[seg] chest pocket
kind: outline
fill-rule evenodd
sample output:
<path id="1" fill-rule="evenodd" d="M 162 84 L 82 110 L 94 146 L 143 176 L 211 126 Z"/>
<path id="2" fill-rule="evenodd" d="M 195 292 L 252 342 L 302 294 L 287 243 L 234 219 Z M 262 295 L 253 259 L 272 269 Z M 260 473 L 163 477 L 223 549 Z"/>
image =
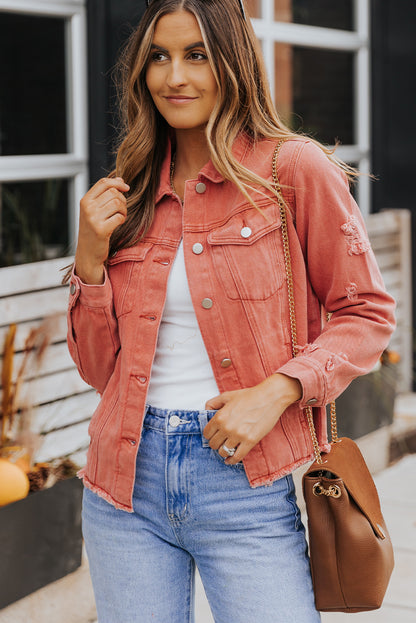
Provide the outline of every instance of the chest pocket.
<path id="1" fill-rule="evenodd" d="M 132 311 L 133 308 L 137 281 L 143 268 L 143 263 L 146 256 L 151 247 L 150 243 L 140 243 L 133 247 L 123 249 L 115 253 L 107 262 L 108 267 L 108 271 L 112 286 L 115 311 L 117 318 Z"/>
<path id="2" fill-rule="evenodd" d="M 281 224 L 280 217 L 277 207 L 273 205 L 261 212 L 251 206 L 230 218 L 226 224 L 209 232 L 207 239 L 210 246 L 217 275 L 223 286 L 226 294 L 230 299 L 253 300 L 265 300 L 277 292 L 283 285 L 285 278 L 285 273 L 281 237 Z"/>

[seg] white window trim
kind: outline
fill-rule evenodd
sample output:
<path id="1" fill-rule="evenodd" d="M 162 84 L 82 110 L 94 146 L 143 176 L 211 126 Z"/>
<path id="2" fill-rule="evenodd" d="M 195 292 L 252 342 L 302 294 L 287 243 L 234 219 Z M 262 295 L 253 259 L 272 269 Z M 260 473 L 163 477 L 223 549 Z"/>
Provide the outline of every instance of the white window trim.
<path id="1" fill-rule="evenodd" d="M 78 203 L 88 188 L 88 120 L 87 97 L 87 32 L 85 0 L 0 0 L 0 12 L 21 13 L 30 15 L 66 18 L 65 43 L 65 52 L 67 72 L 66 94 L 68 115 L 67 119 L 68 153 L 63 154 L 9 156 L 0 156 L 0 182 L 13 182 L 27 180 L 59 178 L 66 178 L 69 183 L 68 197 L 69 217 L 68 225 L 69 229 L 68 237 L 70 244 L 75 241 L 78 227 Z"/>
<path id="2" fill-rule="evenodd" d="M 271 93 L 275 93 L 274 50 L 274 44 L 278 42 L 330 50 L 350 51 L 355 53 L 354 66 L 354 108 L 355 132 L 353 145 L 343 145 L 338 148 L 336 153 L 343 160 L 356 163 L 363 174 L 369 173 L 370 169 L 370 47 L 370 39 L 369 0 L 354 0 L 355 27 L 354 31 L 348 31 L 297 24 L 278 22 L 274 20 L 274 0 L 261 0 L 261 18 L 253 19 L 252 23 L 256 34 L 262 43 L 263 53 L 270 83 Z M 364 216 L 370 212 L 371 200 L 371 192 L 370 179 L 366 174 L 359 178 L 357 186 L 357 199 Z"/>

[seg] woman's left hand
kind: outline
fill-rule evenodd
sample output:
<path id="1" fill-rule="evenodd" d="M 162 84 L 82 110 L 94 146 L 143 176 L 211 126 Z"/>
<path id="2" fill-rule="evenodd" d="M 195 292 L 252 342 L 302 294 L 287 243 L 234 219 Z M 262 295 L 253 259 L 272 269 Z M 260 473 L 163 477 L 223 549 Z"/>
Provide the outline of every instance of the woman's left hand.
<path id="1" fill-rule="evenodd" d="M 288 406 L 301 398 L 302 394 L 302 387 L 298 380 L 279 373 L 275 373 L 254 387 L 238 390 L 225 392 L 207 401 L 205 406 L 206 410 L 217 410 L 217 412 L 204 428 L 203 434 L 209 440 L 209 444 L 212 449 L 218 450 L 221 456 L 228 457 L 227 452 L 221 447 L 225 444 L 228 449 L 236 448 L 235 455 L 226 459 L 226 464 L 235 464 L 241 461 L 248 453 L 275 425 L 284 411 Z"/>

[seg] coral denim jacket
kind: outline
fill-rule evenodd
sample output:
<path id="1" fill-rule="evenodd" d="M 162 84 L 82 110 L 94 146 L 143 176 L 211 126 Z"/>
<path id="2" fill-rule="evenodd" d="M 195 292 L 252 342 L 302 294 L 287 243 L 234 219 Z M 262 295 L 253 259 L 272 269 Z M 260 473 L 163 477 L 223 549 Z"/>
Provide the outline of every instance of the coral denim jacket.
<path id="1" fill-rule="evenodd" d="M 134 246 L 121 250 L 109 259 L 104 285 L 88 287 L 73 273 L 70 284 L 68 347 L 83 379 L 103 396 L 88 428 L 91 439 L 86 467 L 81 474 L 85 484 L 117 507 L 131 512 L 136 459 L 146 402 L 146 395 L 164 304 L 169 272 L 182 236 L 189 285 L 194 309 L 220 392 L 254 386 L 276 371 L 299 379 L 303 388 L 302 399 L 287 409 L 274 428 L 248 454 L 243 462 L 250 486 L 266 485 L 309 460 L 314 453 L 303 408 L 312 404 L 320 446 L 327 449 L 325 405 L 341 393 L 353 378 L 373 368 L 394 327 L 394 300 L 386 293 L 358 208 L 350 194 L 346 177 L 312 142 L 302 138 L 286 141 L 279 152 L 278 176 L 292 214 L 288 221 L 295 291 L 299 355 L 292 359 L 286 280 L 278 205 L 270 192 L 253 194 L 258 210 L 208 162 L 195 180 L 186 181 L 183 207 L 169 184 L 170 146 L 162 168 L 154 221 L 145 238 Z M 275 141 L 261 140 L 253 147 L 245 137 L 238 138 L 234 147 L 237 158 L 261 177 L 271 180 L 271 164 Z M 322 308 L 333 314 L 322 330 Z"/>

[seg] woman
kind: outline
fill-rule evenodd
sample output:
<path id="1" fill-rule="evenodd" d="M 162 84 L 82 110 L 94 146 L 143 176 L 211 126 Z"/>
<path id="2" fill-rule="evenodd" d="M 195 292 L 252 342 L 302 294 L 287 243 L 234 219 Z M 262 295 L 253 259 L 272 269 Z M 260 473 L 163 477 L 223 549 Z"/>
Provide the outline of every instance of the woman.
<path id="1" fill-rule="evenodd" d="M 68 343 L 82 377 L 103 396 L 90 424 L 91 440 L 84 477 L 83 526 L 100 623 L 150 622 L 177 623 L 193 621 L 194 569 L 197 564 L 216 622 L 312 623 L 320 619 L 314 605 L 304 532 L 296 502 L 291 471 L 312 458 L 312 445 L 303 409 L 313 404 L 320 447 L 328 450 L 324 407 L 356 376 L 371 370 L 393 329 L 393 301 L 385 292 L 358 210 L 348 190 L 348 166 L 337 163 L 324 148 L 287 130 L 275 114 L 253 31 L 238 0 L 152 0 L 125 53 L 122 108 L 127 123 L 113 175 L 96 183 L 81 201 L 79 239 L 70 286 Z M 282 139 L 277 169 L 289 212 L 289 233 L 295 292 L 299 356 L 292 358 L 286 282 L 279 214 L 271 174 L 273 150 Z M 321 332 L 321 308 L 333 315 Z"/>

